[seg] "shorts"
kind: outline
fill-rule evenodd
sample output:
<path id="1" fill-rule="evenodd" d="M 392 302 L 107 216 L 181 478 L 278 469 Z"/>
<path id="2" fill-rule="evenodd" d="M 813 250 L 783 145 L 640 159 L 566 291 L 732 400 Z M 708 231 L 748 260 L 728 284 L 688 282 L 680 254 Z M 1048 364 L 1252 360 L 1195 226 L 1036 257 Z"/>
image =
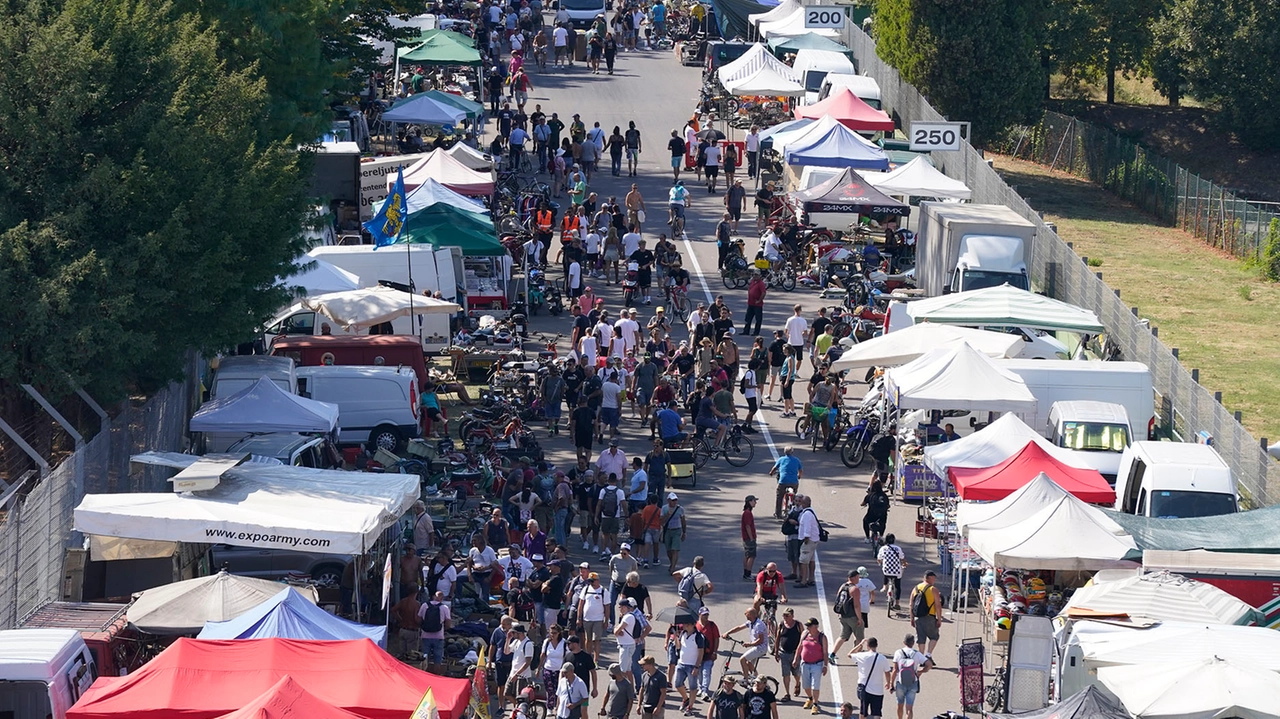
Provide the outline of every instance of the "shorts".
<path id="1" fill-rule="evenodd" d="M 795 653 L 779 652 L 778 659 L 782 679 L 785 685 L 787 679 L 793 677 L 799 680 L 799 668 L 794 665 Z"/>
<path id="2" fill-rule="evenodd" d="M 599 418 L 602 424 L 606 425 L 612 428 L 616 428 L 619 424 L 620 420 L 620 412 L 619 408 L 607 408 L 601 407 Z"/>
<path id="3" fill-rule="evenodd" d="M 588 450 L 592 449 L 594 434 L 589 427 L 584 431 L 579 430 L 575 433 L 574 440 L 575 449 L 584 449 Z"/>
<path id="4" fill-rule="evenodd" d="M 421 650 L 428 663 L 439 664 L 443 662 L 444 654 L 444 642 L 443 638 L 421 638 Z"/>
<path id="5" fill-rule="evenodd" d="M 519 696 L 520 691 L 532 685 L 532 679 L 529 677 L 514 675 L 508 678 L 506 685 L 506 695 L 514 697 Z"/>
<path id="6" fill-rule="evenodd" d="M 633 663 L 636 649 L 636 645 L 632 644 L 633 645 L 621 645 L 619 648 L 619 665 L 622 667 L 630 667 Z"/>
<path id="7" fill-rule="evenodd" d="M 766 219 L 769 217 L 771 210 L 769 206 L 763 205 L 758 205 L 757 208 L 758 218 L 762 219 Z"/>
<path id="8" fill-rule="evenodd" d="M 670 203 L 669 207 L 674 216 L 683 219 L 685 215 L 685 207 L 683 203 Z"/>
<path id="9" fill-rule="evenodd" d="M 741 207 L 736 208 L 731 206 L 726 210 L 730 216 L 732 220 L 736 222 L 740 220 L 741 216 Z"/>
<path id="10" fill-rule="evenodd" d="M 556 46 L 554 49 L 556 59 L 563 58 L 566 54 L 567 50 L 567 46 Z"/>
<path id="11" fill-rule="evenodd" d="M 620 523 L 618 517 L 602 517 L 600 521 L 600 532 L 607 535 L 615 535 L 619 532 Z"/>
<path id="12" fill-rule="evenodd" d="M 398 634 L 402 647 L 407 651 L 413 648 L 416 644 L 420 644 L 421 631 L 417 629 L 399 629 Z"/>
<path id="13" fill-rule="evenodd" d="M 604 620 L 585 620 L 581 622 L 583 629 L 583 637 L 585 641 L 592 642 L 596 641 L 603 636 L 604 630 Z"/>
<path id="14" fill-rule="evenodd" d="M 657 545 L 660 543 L 659 532 L 657 529 L 646 529 L 644 535 L 644 544 Z"/>
<path id="15" fill-rule="evenodd" d="M 810 663 L 802 663 L 800 668 L 802 686 L 806 689 L 816 690 L 820 689 L 821 682 L 825 661 Z"/>
<path id="16" fill-rule="evenodd" d="M 785 379 L 782 383 L 781 393 L 784 400 L 793 400 L 792 390 L 794 382 Z"/>
<path id="17" fill-rule="evenodd" d="M 866 691 L 865 687 L 859 691 L 859 697 L 861 706 L 859 714 L 865 717 L 882 717 L 884 694 L 874 694 Z"/>
<path id="18" fill-rule="evenodd" d="M 865 621 L 860 623 L 858 615 L 840 617 L 841 633 L 841 641 L 847 641 L 851 636 L 855 637 L 860 642 L 864 639 L 865 631 Z"/>
<path id="19" fill-rule="evenodd" d="M 682 539 L 680 530 L 676 529 L 670 529 L 663 532 L 663 543 L 669 551 L 678 551 L 681 549 Z"/>
<path id="20" fill-rule="evenodd" d="M 674 435 L 661 437 L 665 447 L 670 447 L 675 444 L 684 442 L 688 437 L 688 433 L 680 432 Z"/>
<path id="21" fill-rule="evenodd" d="M 741 660 L 749 662 L 755 662 L 764 656 L 766 652 L 766 648 L 764 643 L 754 646 L 749 649 L 742 655 Z"/>
<path id="22" fill-rule="evenodd" d="M 939 641 L 939 632 L 938 619 L 933 616 L 916 617 L 915 624 L 916 633 L 919 639 L 926 639 L 935 641 Z"/>
<path id="23" fill-rule="evenodd" d="M 527 92 L 523 91 L 515 91 L 514 96 L 517 104 L 521 105 L 526 104 L 528 99 Z"/>
<path id="24" fill-rule="evenodd" d="M 434 422 L 442 421 L 444 419 L 440 409 L 435 407 L 426 407 L 423 411 L 426 416 Z"/>
<path id="25" fill-rule="evenodd" d="M 699 673 L 697 665 L 689 665 L 677 664 L 673 686 L 677 688 L 687 685 L 688 689 L 696 692 Z"/>
<path id="26" fill-rule="evenodd" d="M 788 345 L 793 349 L 795 358 L 798 363 L 803 359 L 804 345 Z"/>
<path id="27" fill-rule="evenodd" d="M 781 371 L 781 366 L 774 366 L 770 365 L 768 369 L 769 376 L 773 378 L 779 378 Z"/>
<path id="28" fill-rule="evenodd" d="M 913 706 L 916 696 L 918 687 L 914 686 L 908 690 L 900 682 L 894 686 L 894 692 L 898 702 L 900 705 Z"/>
<path id="29" fill-rule="evenodd" d="M 633 210 L 627 210 L 626 217 L 626 222 L 628 226 L 635 224 L 636 225 L 640 224 L 639 221 L 638 212 Z"/>
<path id="30" fill-rule="evenodd" d="M 708 179 L 715 179 L 718 175 L 720 169 L 718 165 L 705 165 L 705 171 Z"/>
<path id="31" fill-rule="evenodd" d="M 545 417 L 548 419 L 559 419 L 562 415 L 562 405 L 558 402 L 554 404 L 547 404 L 544 408 Z"/>
<path id="32" fill-rule="evenodd" d="M 746 400 L 749 412 L 750 413 L 755 413 L 758 409 L 758 397 L 747 397 Z"/>
<path id="33" fill-rule="evenodd" d="M 805 539 L 799 548 L 799 563 L 806 564 L 812 562 L 814 558 L 814 554 L 816 550 L 817 543 L 813 540 Z"/>
<path id="34" fill-rule="evenodd" d="M 677 155 L 671 157 L 671 166 L 674 168 L 680 168 L 683 160 L 683 155 Z"/>
<path id="35" fill-rule="evenodd" d="M 789 537 L 786 541 L 787 557 L 789 562 L 797 564 L 800 562 L 800 551 L 801 541 L 797 539 Z"/>
<path id="36" fill-rule="evenodd" d="M 630 160 L 634 160 L 638 161 L 639 152 L 639 148 L 634 148 L 628 147 L 625 152 L 626 157 Z"/>
<path id="37" fill-rule="evenodd" d="M 645 388 L 637 388 L 636 393 L 636 403 L 643 405 L 648 405 L 651 401 L 653 390 Z"/>
<path id="38" fill-rule="evenodd" d="M 744 557 L 754 559 L 757 555 L 758 548 L 757 547 L 757 540 L 743 540 L 743 545 Z"/>

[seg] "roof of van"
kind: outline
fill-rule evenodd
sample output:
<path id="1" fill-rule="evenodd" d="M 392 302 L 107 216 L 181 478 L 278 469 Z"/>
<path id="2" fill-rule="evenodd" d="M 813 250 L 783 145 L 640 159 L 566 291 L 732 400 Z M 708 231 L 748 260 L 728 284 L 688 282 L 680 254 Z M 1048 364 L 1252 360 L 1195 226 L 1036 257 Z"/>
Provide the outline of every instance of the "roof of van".
<path id="1" fill-rule="evenodd" d="M 375 377 L 384 377 L 397 375 L 402 375 L 416 378 L 416 373 L 413 367 L 385 365 L 386 366 L 366 365 L 320 365 L 301 367 L 298 371 L 299 377 L 306 378 L 320 376 L 350 377 L 354 376 Z"/>
<path id="2" fill-rule="evenodd" d="M 868 76 L 852 74 L 829 74 L 824 80 L 824 84 L 830 85 L 833 89 L 842 86 L 846 86 L 853 90 L 856 96 L 860 92 L 866 92 L 873 89 L 875 96 L 879 98 L 880 88 L 876 80 Z"/>
<path id="3" fill-rule="evenodd" d="M 1153 441 L 1144 440 L 1131 443 L 1133 450 L 1142 454 L 1149 460 L 1148 464 L 1172 464 L 1188 466 L 1221 468 L 1228 469 L 1227 464 L 1212 446 L 1196 443 Z"/>
<path id="4" fill-rule="evenodd" d="M 278 348 L 285 348 L 296 349 L 310 347 L 360 346 L 396 346 L 403 345 L 421 348 L 418 338 L 412 335 L 318 335 L 314 336 L 280 336 L 272 344 L 273 355 Z"/>
<path id="5" fill-rule="evenodd" d="M 68 659 L 84 647 L 84 643 L 79 632 L 72 629 L 50 628 L 46 629 L 17 629 L 0 631 L 0 680 L 11 681 L 38 681 L 47 683 L 55 677 Z"/>
<path id="6" fill-rule="evenodd" d="M 287 371 L 293 368 L 293 358 L 264 355 L 237 355 L 218 358 L 218 371 L 225 371 L 233 369 L 250 371 L 279 370 Z"/>
<path id="7" fill-rule="evenodd" d="M 1072 400 L 1053 403 L 1050 413 L 1050 421 L 1055 423 L 1058 419 L 1065 418 L 1072 421 L 1107 423 L 1122 423 L 1128 426 L 1129 420 L 1125 406 L 1115 403 L 1087 400 Z"/>
<path id="8" fill-rule="evenodd" d="M 854 67 L 851 61 L 842 53 L 828 50 L 812 49 L 799 49 L 792 67 L 798 74 L 810 70 L 816 70 L 839 74 L 854 74 Z"/>

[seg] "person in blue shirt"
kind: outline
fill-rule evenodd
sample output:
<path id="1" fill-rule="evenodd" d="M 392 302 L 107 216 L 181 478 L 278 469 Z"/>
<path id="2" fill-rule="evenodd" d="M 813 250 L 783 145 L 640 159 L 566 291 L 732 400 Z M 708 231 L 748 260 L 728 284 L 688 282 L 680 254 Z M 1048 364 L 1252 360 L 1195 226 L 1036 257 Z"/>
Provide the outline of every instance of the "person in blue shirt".
<path id="1" fill-rule="evenodd" d="M 792 447 L 786 447 L 782 456 L 779 457 L 770 471 L 770 476 L 777 475 L 777 485 L 774 518 L 779 519 L 783 518 L 782 507 L 783 500 L 788 488 L 798 492 L 799 481 L 803 472 L 801 460 L 794 456 L 794 451 Z"/>
<path id="2" fill-rule="evenodd" d="M 675 403 L 673 402 L 658 411 L 655 415 L 659 429 L 659 435 L 664 445 L 668 447 L 675 443 L 685 441 L 689 435 L 683 431 L 684 421 L 678 412 L 674 407 Z"/>
<path id="3" fill-rule="evenodd" d="M 943 442 L 949 442 L 958 440 L 961 437 L 956 432 L 953 424 L 949 423 L 944 425 L 941 440 Z"/>
<path id="4" fill-rule="evenodd" d="M 666 33 L 665 30 L 666 8 L 662 2 L 656 2 L 652 8 L 651 13 L 655 33 L 658 38 L 664 37 Z"/>

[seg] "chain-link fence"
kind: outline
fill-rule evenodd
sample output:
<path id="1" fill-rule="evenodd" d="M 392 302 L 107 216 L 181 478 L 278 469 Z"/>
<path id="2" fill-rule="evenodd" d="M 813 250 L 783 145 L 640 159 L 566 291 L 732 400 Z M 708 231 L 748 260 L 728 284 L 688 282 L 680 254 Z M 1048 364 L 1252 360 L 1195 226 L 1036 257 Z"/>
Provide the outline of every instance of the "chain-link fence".
<path id="1" fill-rule="evenodd" d="M 1121 359 L 1145 363 L 1150 368 L 1156 392 L 1157 419 L 1161 429 L 1184 441 L 1194 441 L 1205 432 L 1237 476 L 1244 507 L 1268 506 L 1273 498 L 1280 502 L 1280 466 L 1268 458 L 1265 439 L 1254 439 L 1221 403 L 1221 396 L 1200 386 L 1195 372 L 1182 367 L 1173 351 L 1158 339 L 1158 328 L 1150 325 L 1095 273 L 991 167 L 980 152 L 966 142 L 959 152 L 932 152 L 933 163 L 947 175 L 965 182 L 972 191 L 972 202 L 1007 205 L 1039 228 L 1028 264 L 1034 285 L 1048 295 L 1095 312 L 1106 327 L 1108 342 L 1120 350 Z M 874 41 L 858 28 L 847 25 L 842 41 L 853 50 L 859 72 L 873 77 L 881 86 L 882 102 L 899 127 L 906 129 L 912 122 L 945 120 L 896 70 L 876 57 Z M 1131 179 L 1116 180 L 1136 194 L 1146 193 L 1155 203 L 1159 198 L 1158 186 Z M 1187 222 L 1203 224 L 1207 231 L 1222 225 L 1216 220 L 1207 222 L 1183 201 L 1179 213 Z M 1193 195 L 1185 191 L 1189 183 L 1194 188 L 1200 178 L 1174 180 L 1175 200 Z M 1139 176 L 1129 163 L 1123 173 Z M 1227 242 L 1228 249 L 1245 241 L 1237 239 Z M 1255 214 L 1252 223 L 1266 225 Z"/>
<path id="2" fill-rule="evenodd" d="M 1089 180 L 1130 201 L 1158 218 L 1190 233 L 1209 244 L 1246 259 L 1256 259 L 1263 248 L 1271 220 L 1277 217 L 1274 209 L 1255 204 L 1106 128 L 1053 112 L 1046 112 L 1039 125 L 1011 128 L 993 148 L 999 152 L 1064 171 Z"/>
<path id="3" fill-rule="evenodd" d="M 79 546 L 84 539 L 72 530 L 72 511 L 86 493 L 147 492 L 168 492 L 167 471 L 147 466 L 130 473 L 129 455 L 146 450 L 182 451 L 187 420 L 198 403 L 203 363 L 194 354 L 188 363 L 186 380 L 166 387 L 144 403 L 127 402 L 86 444 L 64 458 L 41 479 L 34 471 L 23 480 L 29 486 L 0 508 L 0 629 L 12 628 L 22 617 L 42 603 L 72 594 L 64 572 L 65 550 Z"/>

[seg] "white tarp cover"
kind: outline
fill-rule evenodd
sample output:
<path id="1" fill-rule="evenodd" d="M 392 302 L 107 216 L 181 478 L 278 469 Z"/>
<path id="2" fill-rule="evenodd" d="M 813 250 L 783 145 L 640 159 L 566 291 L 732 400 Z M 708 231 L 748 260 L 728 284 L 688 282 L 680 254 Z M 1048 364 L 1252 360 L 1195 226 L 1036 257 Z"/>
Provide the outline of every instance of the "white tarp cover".
<path id="1" fill-rule="evenodd" d="M 294 260 L 294 264 L 300 268 L 300 272 L 282 281 L 285 285 L 302 289 L 307 296 L 355 289 L 359 287 L 359 276 L 325 261 L 310 258 L 305 255 Z"/>
<path id="2" fill-rule="evenodd" d="M 805 7 L 798 7 L 789 14 L 783 17 L 758 23 L 757 27 L 761 35 L 767 39 L 779 37 L 792 37 L 812 33 L 835 39 L 840 37 L 840 31 L 828 28 L 809 28 L 805 27 Z"/>
<path id="3" fill-rule="evenodd" d="M 1033 441 L 1058 461 L 1075 468 L 1084 469 L 1091 468 L 1074 452 L 1057 447 L 1031 428 L 1016 415 L 1007 413 L 977 432 L 952 442 L 926 447 L 923 458 L 924 464 L 940 477 L 946 477 L 948 468 L 980 468 L 991 467 L 1001 463 L 1021 450 L 1029 441 Z"/>
<path id="4" fill-rule="evenodd" d="M 188 493 L 151 493 L 87 494 L 74 512 L 74 528 L 82 533 L 139 539 L 229 545 L 353 555 L 368 551 L 383 530 L 395 523 L 419 497 L 419 483 L 416 475 L 375 474 L 281 466 L 246 464 L 227 471 L 215 489 Z"/>
<path id="5" fill-rule="evenodd" d="M 1070 571 L 1085 571 L 1138 565 L 1123 558 L 1136 550 L 1136 544 L 1118 525 L 1099 510 L 1068 494 L 1048 506 L 1017 523 L 1004 527 L 989 527 L 969 526 L 968 531 L 969 546 L 983 559 L 995 566 L 1011 569 Z"/>
<path id="6" fill-rule="evenodd" d="M 1089 612 L 1123 614 L 1156 619 L 1193 622 L 1208 621 L 1229 625 L 1246 624 L 1265 619 L 1261 612 L 1218 587 L 1165 571 L 1158 571 L 1110 582 L 1094 583 L 1077 590 L 1064 609 L 1070 615 L 1072 609 Z"/>
<path id="7" fill-rule="evenodd" d="M 733 82 L 749 77 L 765 66 L 772 67 L 781 77 L 799 84 L 800 77 L 793 69 L 772 55 L 764 44 L 758 43 L 749 48 L 742 56 L 732 62 L 726 64 L 718 70 L 717 76 L 723 86 L 728 90 Z"/>
<path id="8" fill-rule="evenodd" d="M 1050 331 L 1065 331 L 1085 333 L 1097 333 L 1105 330 L 1094 312 L 1076 306 L 1007 285 L 998 286 L 944 295 L 908 303 L 907 312 L 917 322 L 924 320 L 953 324 L 980 326 L 1017 326 Z"/>
<path id="9" fill-rule="evenodd" d="M 200 632 L 206 622 L 230 620 L 276 596 L 286 585 L 273 581 L 235 575 L 220 571 L 213 575 L 174 583 L 146 590 L 139 595 L 127 612 L 127 620 L 140 630 L 155 634 L 186 634 Z M 312 604 L 318 600 L 314 590 L 308 587 L 294 588 Z"/>
<path id="10" fill-rule="evenodd" d="M 463 142 L 458 142 L 444 152 L 462 164 L 474 170 L 487 172 L 493 170 L 493 162 L 491 157 Z"/>
<path id="11" fill-rule="evenodd" d="M 383 286 L 378 286 L 337 293 L 332 293 L 304 299 L 302 303 L 306 308 L 321 313 L 345 330 L 360 330 L 401 317 L 412 315 L 441 314 L 452 314 L 461 310 L 460 306 L 453 302 L 435 299 Z M 388 248 L 387 253 L 396 251 Z"/>
<path id="12" fill-rule="evenodd" d="M 768 11 L 763 13 L 754 13 L 748 15 L 748 21 L 753 25 L 758 25 L 762 22 L 777 20 L 787 17 L 797 9 L 803 7 L 799 0 L 783 0 L 779 4 Z"/>
<path id="13" fill-rule="evenodd" d="M 752 74 L 725 84 L 725 88 L 735 95 L 742 96 L 766 95 L 771 96 L 788 96 L 792 97 L 803 95 L 805 91 L 803 85 L 787 77 L 773 67 L 766 65 L 759 68 Z"/>
<path id="14" fill-rule="evenodd" d="M 958 531 L 967 536 L 970 527 L 996 529 L 1014 525 L 1055 503 L 1068 492 L 1042 472 L 1025 485 L 1002 499 L 992 502 L 961 501 L 957 506 L 955 521 Z"/>
<path id="15" fill-rule="evenodd" d="M 767 141 L 772 142 L 774 137 L 790 132 L 799 131 L 817 121 L 815 119 L 807 118 L 788 120 L 788 121 L 760 130 L 758 134 L 760 142 L 763 144 Z"/>
<path id="16" fill-rule="evenodd" d="M 971 199 L 971 191 L 964 183 L 949 177 L 937 169 L 923 156 L 919 156 L 907 163 L 887 173 L 866 177 L 869 183 L 888 195 L 946 198 L 965 200 Z"/>
<path id="17" fill-rule="evenodd" d="M 1129 712 L 1144 719 L 1274 719 L 1280 716 L 1280 674 L 1257 667 L 1254 660 L 1239 663 L 1225 660 L 1215 656 L 1192 661 L 1128 666 L 1103 667 L 1098 670 L 1098 678 L 1124 705 Z M 1176 658 L 1177 654 L 1163 658 Z"/>
<path id="18" fill-rule="evenodd" d="M 1280 671 L 1280 632 L 1262 627 L 1250 627 L 1194 622 L 1162 621 L 1145 628 L 1133 628 L 1102 621 L 1075 620 L 1066 644 L 1079 646 L 1087 670 L 1093 670 L 1108 666 L 1143 665 L 1149 670 L 1154 657 L 1175 657 L 1180 660 L 1196 660 L 1216 656 L 1230 661 L 1245 662 L 1270 671 Z"/>
<path id="19" fill-rule="evenodd" d="M 859 343 L 848 349 L 831 365 L 830 370 L 836 372 L 857 368 L 879 366 L 883 367 L 900 365 L 911 361 L 934 349 L 955 347 L 964 342 L 983 354 L 997 358 L 1016 356 L 1023 341 L 1016 335 L 931 323 L 920 323 Z"/>
<path id="20" fill-rule="evenodd" d="M 328 433 L 337 429 L 339 422 L 339 409 L 337 405 L 318 401 L 288 393 L 280 388 L 268 377 L 261 377 L 252 385 L 234 394 L 213 399 L 203 404 L 190 420 L 190 432 L 299 433 L 317 432 Z"/>
<path id="21" fill-rule="evenodd" d="M 977 411 L 1031 411 L 1036 407 L 1036 400 L 1020 377 L 994 364 L 992 360 L 964 342 L 956 346 L 932 350 L 909 363 L 886 371 L 886 387 L 889 399 L 900 409 L 951 409 Z"/>

